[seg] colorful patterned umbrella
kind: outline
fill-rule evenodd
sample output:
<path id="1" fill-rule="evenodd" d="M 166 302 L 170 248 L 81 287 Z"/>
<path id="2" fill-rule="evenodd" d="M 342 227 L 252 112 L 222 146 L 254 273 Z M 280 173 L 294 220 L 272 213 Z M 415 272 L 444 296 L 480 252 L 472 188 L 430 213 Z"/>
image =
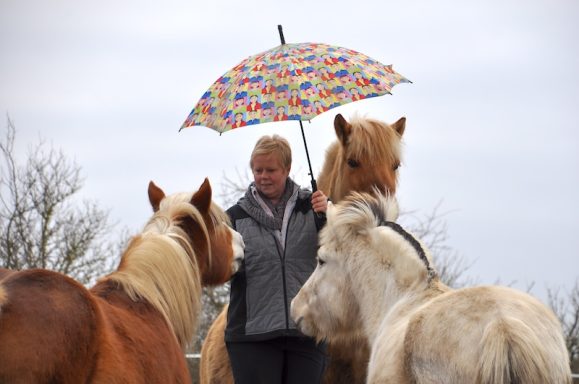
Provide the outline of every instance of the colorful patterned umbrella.
<path id="1" fill-rule="evenodd" d="M 282 45 L 247 58 L 217 79 L 203 95 L 182 125 L 181 129 L 197 125 L 209 127 L 221 133 L 241 127 L 270 122 L 298 120 L 303 131 L 302 121 L 309 120 L 330 109 L 352 102 L 390 93 L 391 89 L 398 83 L 411 82 L 393 70 L 391 65 L 386 66 L 363 54 L 350 49 L 318 43 L 285 44 L 282 29 L 278 26 Z M 304 135 L 304 144 L 308 150 Z M 313 188 L 315 182 L 312 175 Z"/>

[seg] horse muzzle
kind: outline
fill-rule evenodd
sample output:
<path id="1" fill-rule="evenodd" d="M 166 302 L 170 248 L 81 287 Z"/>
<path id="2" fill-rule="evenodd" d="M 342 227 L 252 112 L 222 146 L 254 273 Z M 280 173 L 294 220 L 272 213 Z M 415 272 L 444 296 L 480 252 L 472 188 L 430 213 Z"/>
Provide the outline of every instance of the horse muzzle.
<path id="1" fill-rule="evenodd" d="M 236 273 L 239 270 L 244 259 L 244 251 L 245 245 L 242 236 L 236 231 L 231 229 L 232 241 L 233 254 L 232 269 L 232 275 Z"/>

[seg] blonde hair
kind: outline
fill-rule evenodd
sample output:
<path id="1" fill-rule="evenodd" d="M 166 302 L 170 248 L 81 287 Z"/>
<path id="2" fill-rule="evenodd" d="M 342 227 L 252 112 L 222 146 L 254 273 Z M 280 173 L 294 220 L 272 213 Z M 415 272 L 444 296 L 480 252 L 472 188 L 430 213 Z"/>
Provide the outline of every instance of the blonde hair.
<path id="1" fill-rule="evenodd" d="M 288 141 L 284 138 L 276 134 L 270 136 L 266 135 L 261 137 L 256 143 L 251 155 L 250 162 L 250 166 L 253 170 L 253 161 L 256 156 L 265 155 L 269 155 L 273 153 L 277 154 L 281 164 L 285 169 L 289 169 L 291 167 L 292 159 L 291 149 Z"/>

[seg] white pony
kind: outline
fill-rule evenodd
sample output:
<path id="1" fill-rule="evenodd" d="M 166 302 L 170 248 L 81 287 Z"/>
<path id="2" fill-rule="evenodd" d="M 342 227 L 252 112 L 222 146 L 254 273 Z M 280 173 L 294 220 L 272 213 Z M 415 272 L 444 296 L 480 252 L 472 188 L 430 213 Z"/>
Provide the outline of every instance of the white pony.
<path id="1" fill-rule="evenodd" d="M 322 339 L 361 330 L 366 336 L 371 346 L 367 383 L 418 384 L 512 383 L 529 384 L 571 384 L 571 375 L 568 354 L 558 318 L 544 305 L 529 295 L 510 288 L 495 286 L 484 286 L 453 290 L 439 281 L 428 252 L 422 244 L 393 221 L 398 215 L 395 200 L 384 197 L 376 198 L 366 194 L 354 194 L 337 205 L 328 208 L 328 221 L 321 234 L 317 268 L 293 301 L 291 307 L 292 316 L 304 334 Z"/>

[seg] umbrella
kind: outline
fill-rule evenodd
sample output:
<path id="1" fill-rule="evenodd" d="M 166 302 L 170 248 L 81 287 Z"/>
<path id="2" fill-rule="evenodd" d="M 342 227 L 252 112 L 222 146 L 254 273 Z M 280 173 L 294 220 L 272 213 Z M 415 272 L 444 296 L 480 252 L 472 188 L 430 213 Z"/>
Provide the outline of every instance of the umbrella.
<path id="1" fill-rule="evenodd" d="M 262 123 L 295 120 L 299 121 L 307 157 L 313 191 L 317 189 L 310 162 L 302 121 L 309 120 L 330 109 L 352 102 L 391 93 L 391 89 L 397 84 L 411 81 L 394 71 L 391 65 L 385 65 L 355 50 L 319 43 L 286 44 L 281 25 L 278 25 L 281 45 L 261 53 L 248 57 L 216 80 L 202 96 L 182 125 L 181 129 L 194 126 L 206 126 L 221 133 L 238 128 Z"/>

